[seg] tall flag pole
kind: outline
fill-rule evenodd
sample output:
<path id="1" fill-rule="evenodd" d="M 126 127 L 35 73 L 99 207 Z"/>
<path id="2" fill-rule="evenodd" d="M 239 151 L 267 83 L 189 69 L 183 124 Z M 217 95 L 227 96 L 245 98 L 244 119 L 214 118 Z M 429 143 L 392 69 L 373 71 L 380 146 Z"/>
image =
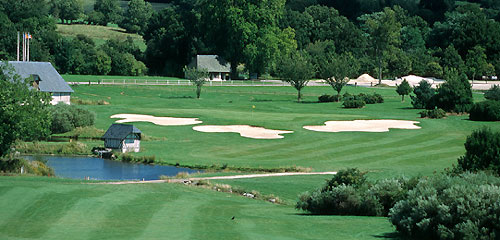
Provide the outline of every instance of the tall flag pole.
<path id="1" fill-rule="evenodd" d="M 29 32 L 27 34 L 27 60 L 29 63 L 30 59 L 30 43 L 29 45 L 31 37 L 31 36 Z"/>
<path id="2" fill-rule="evenodd" d="M 22 60 L 24 63 L 26 54 L 25 48 L 26 44 L 25 46 L 25 39 L 26 41 L 25 37 L 25 33 L 23 31 L 22 35 L 23 41 L 22 45 L 24 46 L 22 48 L 24 49 L 22 50 L 23 54 Z"/>
<path id="3" fill-rule="evenodd" d="M 17 61 L 21 60 L 20 59 L 20 51 L 19 53 L 20 49 L 20 34 L 21 33 L 17 32 Z"/>

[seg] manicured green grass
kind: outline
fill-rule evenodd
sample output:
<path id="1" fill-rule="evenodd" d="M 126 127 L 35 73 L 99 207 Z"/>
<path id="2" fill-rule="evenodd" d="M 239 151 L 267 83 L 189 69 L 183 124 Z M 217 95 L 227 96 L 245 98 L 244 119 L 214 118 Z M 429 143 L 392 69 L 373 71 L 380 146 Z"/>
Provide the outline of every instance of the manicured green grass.
<path id="1" fill-rule="evenodd" d="M 303 215 L 290 206 L 282 206 L 231 194 L 222 193 L 204 189 L 173 184 L 107 185 L 95 185 L 83 184 L 79 181 L 29 177 L 0 177 L 0 225 L 0 239 L 7 239 L 187 239 L 376 239 L 392 235 L 393 228 L 385 218 L 368 217 L 314 216 Z"/>
<path id="2" fill-rule="evenodd" d="M 305 87 L 304 92 L 304 103 L 296 103 L 296 91 L 290 87 L 203 87 L 201 99 L 190 98 L 194 96 L 194 88 L 186 86 L 76 86 L 74 96 L 84 99 L 104 99 L 112 104 L 103 106 L 84 106 L 97 114 L 97 128 L 106 129 L 117 119 L 108 118 L 113 114 L 130 113 L 160 116 L 198 118 L 208 125 L 246 124 L 273 129 L 292 130 L 294 134 L 284 134 L 284 139 L 264 140 L 244 138 L 234 133 L 205 133 L 193 131 L 191 126 L 160 126 L 145 122 L 139 122 L 134 124 L 147 135 L 155 137 L 166 137 L 165 141 L 153 141 L 143 142 L 141 155 L 154 155 L 164 163 L 192 166 L 227 165 L 231 167 L 274 168 L 294 166 L 311 167 L 315 171 L 330 171 L 351 167 L 356 167 L 371 172 L 371 177 L 380 178 L 388 176 L 429 174 L 452 166 L 456 159 L 465 152 L 463 145 L 465 139 L 473 130 L 486 126 L 496 129 L 500 129 L 499 123 L 475 122 L 467 120 L 467 116 L 451 116 L 446 119 L 418 119 L 418 110 L 412 108 L 409 100 L 403 103 L 393 89 L 383 89 L 347 87 L 345 91 L 352 93 L 367 92 L 377 92 L 383 95 L 386 101 L 382 104 L 368 105 L 362 109 L 343 109 L 340 103 L 316 103 L 318 95 L 334 92 L 330 87 Z M 329 120 L 354 120 L 357 119 L 395 119 L 420 121 L 421 130 L 408 130 L 396 129 L 383 133 L 350 132 L 340 133 L 329 133 L 315 132 L 303 129 L 303 125 L 320 125 Z"/>
<path id="3" fill-rule="evenodd" d="M 66 37 L 75 37 L 80 34 L 87 36 L 94 40 L 97 46 L 104 44 L 107 40 L 112 39 L 123 41 L 130 37 L 132 38 L 134 42 L 139 48 L 142 52 L 146 49 L 146 45 L 144 41 L 140 35 L 136 34 L 126 33 L 124 29 L 118 27 L 77 24 L 68 25 L 64 24 L 57 24 L 57 32 Z"/>

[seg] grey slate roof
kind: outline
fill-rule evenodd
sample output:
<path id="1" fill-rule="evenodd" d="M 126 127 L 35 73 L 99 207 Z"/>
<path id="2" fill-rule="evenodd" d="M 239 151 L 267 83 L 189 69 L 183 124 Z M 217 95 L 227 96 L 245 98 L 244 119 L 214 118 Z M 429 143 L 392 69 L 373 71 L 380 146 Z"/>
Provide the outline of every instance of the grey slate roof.
<path id="1" fill-rule="evenodd" d="M 52 65 L 50 62 L 34 62 L 12 61 L 7 62 L 15 69 L 16 73 L 20 75 L 23 78 L 27 78 L 33 75 L 39 75 L 40 79 L 39 85 L 40 91 L 47 92 L 74 92 L 71 88 L 60 75 Z"/>
<path id="2" fill-rule="evenodd" d="M 209 72 L 216 72 L 229 73 L 231 68 L 231 66 L 228 62 L 217 55 L 197 55 L 190 64 L 189 66 L 191 67 L 195 67 L 198 69 L 205 69 Z"/>
<path id="3" fill-rule="evenodd" d="M 128 135 L 132 133 L 136 133 L 141 134 L 141 132 L 139 129 L 132 125 L 126 124 L 112 124 L 105 133 L 102 138 L 105 139 L 121 139 L 119 140 L 125 139 Z"/>

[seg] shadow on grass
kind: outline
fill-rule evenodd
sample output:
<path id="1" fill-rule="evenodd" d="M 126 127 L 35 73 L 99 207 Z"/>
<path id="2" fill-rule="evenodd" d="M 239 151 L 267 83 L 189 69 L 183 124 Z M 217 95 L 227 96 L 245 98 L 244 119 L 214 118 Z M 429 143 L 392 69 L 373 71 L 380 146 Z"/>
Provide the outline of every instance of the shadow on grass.
<path id="1" fill-rule="evenodd" d="M 191 96 L 160 96 L 160 98 L 171 99 L 192 99 L 195 97 Z"/>
<path id="2" fill-rule="evenodd" d="M 388 239 L 401 240 L 410 239 L 403 236 L 397 232 L 392 232 L 388 233 L 384 233 L 379 235 L 373 235 L 373 237 L 378 238 L 384 239 Z"/>
<path id="3" fill-rule="evenodd" d="M 302 102 L 298 102 L 296 103 L 305 104 L 317 104 L 322 102 L 316 101 L 300 101 Z"/>

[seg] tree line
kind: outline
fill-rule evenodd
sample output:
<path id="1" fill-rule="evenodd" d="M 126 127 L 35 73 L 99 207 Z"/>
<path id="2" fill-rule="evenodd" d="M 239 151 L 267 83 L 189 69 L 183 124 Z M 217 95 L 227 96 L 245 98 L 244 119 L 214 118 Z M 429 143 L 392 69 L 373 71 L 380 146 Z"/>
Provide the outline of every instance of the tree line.
<path id="1" fill-rule="evenodd" d="M 298 54 L 312 65 L 313 77 L 328 79 L 334 76 L 328 70 L 342 64 L 353 65 L 357 71 L 352 71 L 349 77 L 362 73 L 368 73 L 380 79 L 397 77 L 409 74 L 421 75 L 441 78 L 447 70 L 455 69 L 473 79 L 500 74 L 500 41 L 496 40 L 500 33 L 500 3 L 492 0 L 457 1 L 453 0 L 393 0 L 389 1 L 367 0 L 273 0 L 267 1 L 231 0 L 170 0 L 170 7 L 155 12 L 149 3 L 142 0 L 130 0 L 124 11 L 117 0 L 96 0 L 92 11 L 84 13 L 81 0 L 51 0 L 43 1 L 27 0 L 22 3 L 12 0 L 1 0 L 0 13 L 0 24 L 2 28 L 0 44 L 0 59 L 13 59 L 15 52 L 15 31 L 30 30 L 36 38 L 32 55 L 35 60 L 53 62 L 60 71 L 77 74 L 109 74 L 126 75 L 141 74 L 183 76 L 183 69 L 196 54 L 218 54 L 231 63 L 232 77 L 237 79 L 242 71 L 263 75 L 268 74 L 277 76 L 282 59 Z M 80 54 L 67 48 L 80 49 L 83 37 L 66 40 L 56 33 L 55 19 L 65 23 L 81 20 L 88 24 L 105 25 L 115 23 L 132 33 L 139 33 L 148 45 L 144 53 L 130 47 L 118 54 L 110 52 L 113 47 L 98 47 L 86 40 L 85 50 L 92 49 L 90 53 L 82 53 L 83 56 L 92 56 L 90 62 L 95 62 L 95 66 L 83 66 L 77 62 Z M 108 61 L 112 65 L 109 71 Z M 110 42 L 106 45 L 118 44 Z"/>

